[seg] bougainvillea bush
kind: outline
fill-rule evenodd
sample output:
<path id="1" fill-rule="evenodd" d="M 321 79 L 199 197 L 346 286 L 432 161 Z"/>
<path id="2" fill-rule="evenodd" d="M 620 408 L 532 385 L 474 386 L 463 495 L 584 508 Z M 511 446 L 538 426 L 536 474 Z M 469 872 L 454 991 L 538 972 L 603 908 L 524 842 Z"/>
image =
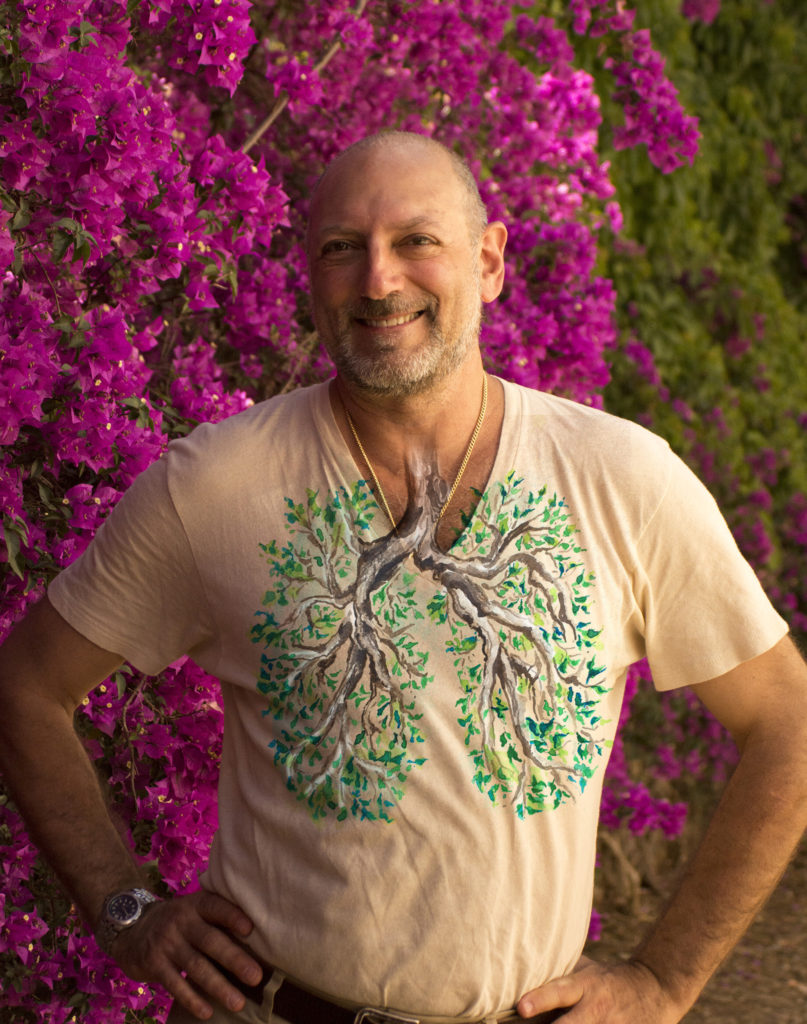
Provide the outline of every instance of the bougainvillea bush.
<path id="1" fill-rule="evenodd" d="M 807 634 L 807 416 L 807 363 L 803 356 L 807 325 L 805 218 L 807 167 L 804 96 L 807 89 L 807 8 L 800 0 L 688 2 L 680 13 L 678 0 L 646 0 L 641 13 L 653 26 L 653 41 L 667 57 L 686 107 L 697 111 L 702 136 L 697 160 L 668 176 L 658 175 L 636 149 L 612 153 L 612 174 L 625 223 L 618 239 L 601 249 L 603 271 L 615 285 L 618 343 L 610 355 L 611 379 L 603 392 L 607 409 L 640 421 L 667 438 L 712 490 L 739 544 L 801 642 Z M 645 773 L 652 764 L 665 781 L 696 811 L 713 796 L 712 780 L 723 780 L 735 754 L 719 727 L 696 710 L 692 694 L 668 694 L 660 702 L 647 688 L 640 688 L 631 706 L 628 761 L 640 758 Z M 604 137 L 617 112 L 607 91 L 592 39 L 577 48 L 603 96 Z"/>
<path id="2" fill-rule="evenodd" d="M 488 368 L 525 384 L 600 405 L 617 339 L 616 292 L 597 261 L 618 239 L 623 219 L 600 137 L 604 99 L 612 111 L 609 146 L 638 150 L 658 178 L 692 162 L 699 132 L 685 112 L 648 31 L 619 0 L 522 3 L 502 0 L 285 0 L 0 0 L 0 496 L 5 554 L 0 627 L 5 633 L 56 573 L 82 551 L 128 484 L 176 438 L 204 420 L 219 420 L 261 399 L 330 374 L 312 331 L 301 237 L 312 186 L 332 155 L 368 132 L 391 126 L 433 135 L 468 157 L 490 212 L 510 225 L 507 285 L 482 328 Z M 77 714 L 77 728 L 110 785 L 113 812 L 164 893 L 193 888 L 216 826 L 215 790 L 222 729 L 217 682 L 185 660 L 150 681 L 125 668 L 94 691 Z M 27 837 L 12 804 L 0 797 L 0 1002 L 15 1022 L 76 1020 L 89 1024 L 163 1020 L 167 997 L 123 977 L 88 935 Z M 630 777 L 622 747 L 613 756 L 604 808 L 605 826 L 677 833 L 686 808 L 657 798 Z M 590 44 L 602 79 L 595 80 L 575 56 L 582 42 Z"/>

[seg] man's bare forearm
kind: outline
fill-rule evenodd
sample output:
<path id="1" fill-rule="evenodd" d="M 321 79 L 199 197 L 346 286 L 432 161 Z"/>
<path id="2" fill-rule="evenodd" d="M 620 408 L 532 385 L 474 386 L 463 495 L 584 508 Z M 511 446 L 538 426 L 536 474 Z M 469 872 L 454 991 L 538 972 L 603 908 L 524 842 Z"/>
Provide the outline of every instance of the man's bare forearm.
<path id="1" fill-rule="evenodd" d="M 9 790 L 26 823 L 32 838 L 57 873 L 83 915 L 92 925 L 96 924 L 104 897 L 113 891 L 142 883 L 142 875 L 108 815 L 106 801 L 93 768 L 73 727 L 70 712 L 58 705 L 23 697 L 4 704 L 2 733 L 0 739 L 2 770 Z"/>
<path id="2" fill-rule="evenodd" d="M 806 728 L 799 727 L 800 736 L 750 740 L 720 803 L 702 843 L 665 912 L 629 962 L 603 965 L 583 959 L 576 970 L 527 993 L 518 1002 L 519 1013 L 524 1017 L 559 1008 L 570 1008 L 569 1019 L 582 1024 L 679 1024 L 718 965 L 731 950 L 778 881 L 806 824 L 807 814 L 807 788 L 805 784 Z"/>
<path id="3" fill-rule="evenodd" d="M 79 635 L 44 599 L 13 633 L 0 651 L 0 764 L 11 792 L 35 840 L 93 928 L 97 926 L 104 899 L 109 893 L 142 883 L 141 873 L 107 813 L 106 801 L 93 768 L 73 727 L 73 711 L 86 692 L 116 669 L 121 659 Z M 214 966 L 215 961 L 240 977 L 245 984 L 257 985 L 262 969 L 231 937 L 247 938 L 253 925 L 241 909 L 215 894 L 202 892 L 155 904 L 130 928 L 125 929 L 109 942 L 108 949 L 129 977 L 162 985 L 184 1007 L 199 1016 L 209 1016 L 214 1002 L 239 1011 L 245 999 Z"/>
<path id="4" fill-rule="evenodd" d="M 698 686 L 699 698 L 733 734 L 743 754 L 703 838 L 668 906 L 631 959 L 621 964 L 580 963 L 578 970 L 526 993 L 517 1006 L 522 1017 L 561 1007 L 574 1007 L 569 1019 L 582 1024 L 678 1024 L 722 960 L 729 953 L 777 883 L 807 825 L 807 668 L 787 637 L 764 654 Z"/>
<path id="5" fill-rule="evenodd" d="M 44 598 L 14 630 L 0 650 L 0 767 L 10 793 L 36 842 L 87 920 L 95 925 L 105 895 L 140 881 L 142 876 L 108 815 L 106 801 L 93 767 L 73 727 L 73 711 L 85 694 L 120 664 L 120 657 L 89 642 L 68 625 Z"/>
<path id="6" fill-rule="evenodd" d="M 715 970 L 732 949 L 777 884 L 807 826 L 807 728 L 800 722 L 790 722 L 788 731 L 749 737 L 738 765 L 722 797 L 703 840 L 665 912 L 635 954 L 635 959 L 649 968 L 677 1003 L 689 1008 Z"/>

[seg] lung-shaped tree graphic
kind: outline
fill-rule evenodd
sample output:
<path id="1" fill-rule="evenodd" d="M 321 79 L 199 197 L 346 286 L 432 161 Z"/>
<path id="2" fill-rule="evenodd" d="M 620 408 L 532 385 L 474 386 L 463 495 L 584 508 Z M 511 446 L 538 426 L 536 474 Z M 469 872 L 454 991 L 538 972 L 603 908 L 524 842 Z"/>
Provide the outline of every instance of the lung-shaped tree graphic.
<path id="1" fill-rule="evenodd" d="M 463 534 L 447 552 L 436 544 L 436 525 L 445 485 L 425 473 L 399 529 L 374 539 L 370 527 L 379 510 L 365 481 L 321 498 L 313 491 L 302 504 L 288 499 L 288 541 L 261 545 L 273 580 L 250 636 L 264 648 L 258 689 L 268 696 L 266 712 L 279 723 L 271 746 L 290 787 L 317 817 L 329 814 L 391 820 L 410 772 L 425 761 L 419 702 L 431 681 L 429 649 L 438 644 L 451 656 L 456 673 L 458 742 L 463 736 L 475 785 L 495 803 L 511 804 L 519 816 L 557 806 L 585 786 L 606 743 L 598 736 L 602 669 L 595 663 L 599 632 L 588 622 L 591 576 L 584 570 L 573 524 L 563 501 L 542 491 L 523 493 L 523 481 L 512 474 L 483 493 Z"/>

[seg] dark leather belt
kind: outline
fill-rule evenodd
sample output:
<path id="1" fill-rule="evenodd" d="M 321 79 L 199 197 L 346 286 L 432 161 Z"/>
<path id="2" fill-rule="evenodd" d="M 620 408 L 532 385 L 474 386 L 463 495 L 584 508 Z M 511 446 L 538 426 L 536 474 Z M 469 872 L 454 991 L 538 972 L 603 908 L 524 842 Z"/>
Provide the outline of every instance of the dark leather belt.
<path id="1" fill-rule="evenodd" d="M 293 1024 L 354 1024 L 359 1011 L 345 1008 L 317 996 L 298 986 L 285 978 L 274 996 L 273 1012 Z M 264 989 L 274 971 L 266 966 L 260 983 L 254 986 L 249 986 L 219 964 L 215 964 L 217 970 L 237 989 L 247 998 L 258 1005 L 262 1003 Z M 505 1020 L 523 1024 L 549 1024 L 563 1017 L 569 1008 L 549 1011 L 527 1019 L 518 1017 L 514 1012 L 512 1017 Z M 384 1019 L 384 1011 L 379 1008 L 377 1018 L 368 1014 L 368 1024 L 374 1024 L 376 1018 L 381 1023 Z M 390 1013 L 388 1018 L 391 1022 L 407 1019 Z M 498 1024 L 507 1024 L 504 1020 Z"/>

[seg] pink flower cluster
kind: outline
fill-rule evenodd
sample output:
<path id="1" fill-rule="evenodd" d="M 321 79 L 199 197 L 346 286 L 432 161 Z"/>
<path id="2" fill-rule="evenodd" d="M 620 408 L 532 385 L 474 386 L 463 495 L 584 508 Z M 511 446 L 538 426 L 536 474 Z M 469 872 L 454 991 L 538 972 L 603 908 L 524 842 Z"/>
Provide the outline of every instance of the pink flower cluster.
<path id="1" fill-rule="evenodd" d="M 470 158 L 490 211 L 511 225 L 507 291 L 483 327 L 488 366 L 520 382 L 596 403 L 608 376 L 605 354 L 614 337 L 614 289 L 596 270 L 597 246 L 620 229 L 620 213 L 598 144 L 602 113 L 592 78 L 574 64 L 573 32 L 594 32 L 607 47 L 626 119 L 620 145 L 645 144 L 665 171 L 692 155 L 695 136 L 658 59 L 622 4 L 577 0 L 570 4 L 574 25 L 531 14 L 513 0 L 432 0 L 266 4 L 234 0 L 0 0 L 0 196 L 0 504 L 7 569 L 0 578 L 2 634 L 60 569 L 82 551 L 130 481 L 175 438 L 202 420 L 220 419 L 267 395 L 330 372 L 313 339 L 302 234 L 311 188 L 331 155 L 370 131 L 391 126 L 432 134 Z M 187 661 L 166 672 L 154 686 L 125 673 L 94 690 L 79 717 L 81 735 L 110 780 L 116 808 L 142 860 L 156 863 L 166 893 L 194 886 L 215 828 L 221 717 L 216 683 Z M 94 1024 L 162 1018 L 166 999 L 122 977 L 98 949 L 40 863 L 11 805 L 0 804 L 0 849 L 5 881 L 0 903 L 0 1007 L 56 1024 L 72 1019 Z M 605 811 L 641 830 L 679 828 L 681 810 L 658 803 L 630 782 L 618 757 Z"/>
<path id="2" fill-rule="evenodd" d="M 649 159 L 666 174 L 686 162 L 691 163 L 697 151 L 698 141 L 697 119 L 684 114 L 677 99 L 677 89 L 663 74 L 665 62 L 651 46 L 650 34 L 646 29 L 631 34 L 626 40 L 627 50 L 625 59 L 607 58 L 605 64 L 613 74 L 617 85 L 615 96 L 623 106 L 625 123 L 614 130 L 614 148 L 622 149 L 646 143 Z"/>
<path id="3" fill-rule="evenodd" d="M 250 21 L 249 5 L 239 0 L 192 0 L 186 3 L 178 3 L 174 0 L 151 0 L 141 6 L 140 31 L 158 38 L 157 50 L 167 67 L 193 75 L 200 75 L 207 85 L 225 89 L 232 95 L 242 78 L 244 62 L 256 40 Z"/>
<path id="4" fill-rule="evenodd" d="M 686 162 L 691 163 L 697 151 L 698 139 L 697 119 L 684 113 L 678 100 L 676 86 L 664 75 L 665 60 L 652 48 L 649 30 L 633 30 L 636 12 L 627 8 L 621 0 L 569 0 L 568 17 L 575 32 L 599 39 L 603 64 L 612 74 L 616 84 L 614 96 L 624 110 L 624 123 L 613 127 L 613 143 L 617 150 L 645 144 L 652 163 L 666 173 Z"/>
<path id="5" fill-rule="evenodd" d="M 701 21 L 705 24 L 711 24 L 720 12 L 721 0 L 682 0 L 681 10 L 683 15 L 693 21 Z"/>

